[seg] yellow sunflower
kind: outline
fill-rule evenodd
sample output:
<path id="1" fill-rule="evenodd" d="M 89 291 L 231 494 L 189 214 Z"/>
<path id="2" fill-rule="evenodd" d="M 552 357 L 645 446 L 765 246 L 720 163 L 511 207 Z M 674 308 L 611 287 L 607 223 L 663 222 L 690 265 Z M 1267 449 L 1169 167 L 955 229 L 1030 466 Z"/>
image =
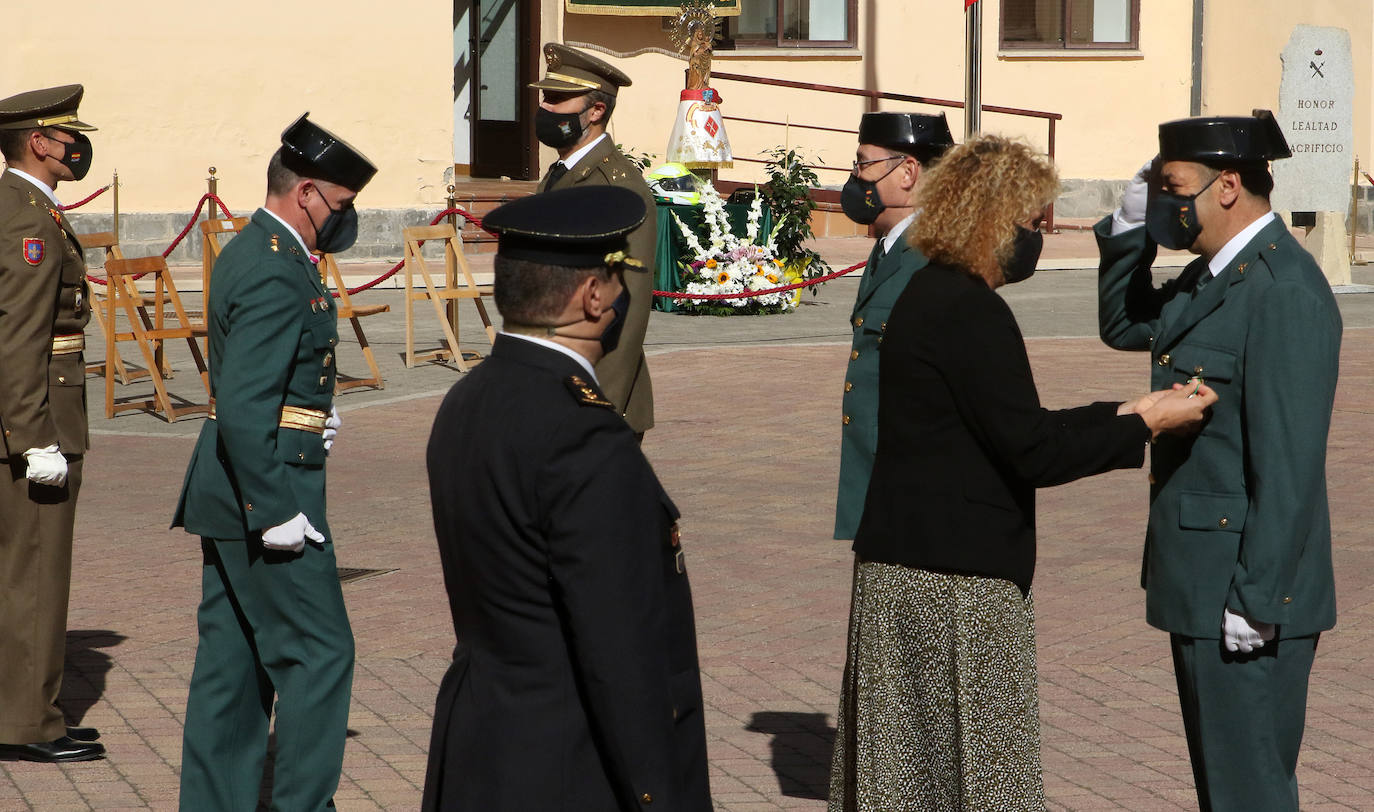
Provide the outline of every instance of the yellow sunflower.
<path id="1" fill-rule="evenodd" d="M 723 270 L 716 274 L 716 282 L 719 284 L 724 284 L 729 282 L 731 278 L 728 271 Z"/>

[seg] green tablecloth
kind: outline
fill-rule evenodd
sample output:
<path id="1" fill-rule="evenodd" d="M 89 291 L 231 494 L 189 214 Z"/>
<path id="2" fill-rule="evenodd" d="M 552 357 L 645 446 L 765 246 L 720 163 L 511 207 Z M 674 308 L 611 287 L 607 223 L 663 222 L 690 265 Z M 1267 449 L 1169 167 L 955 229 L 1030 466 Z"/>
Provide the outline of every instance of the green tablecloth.
<path id="1" fill-rule="evenodd" d="M 657 240 L 655 252 L 655 270 L 654 289 L 664 291 L 678 291 L 682 289 L 678 264 L 686 245 L 673 213 L 688 227 L 697 231 L 699 240 L 705 245 L 706 239 L 700 234 L 704 209 L 700 206 L 694 206 L 660 203 L 657 207 Z M 750 206 L 743 204 L 727 204 L 724 208 L 733 234 L 742 237 L 746 234 Z M 653 307 L 660 311 L 671 312 L 677 308 L 675 300 L 656 296 Z M 772 229 L 771 212 L 764 206 L 760 226 L 760 235 L 768 235 Z"/>

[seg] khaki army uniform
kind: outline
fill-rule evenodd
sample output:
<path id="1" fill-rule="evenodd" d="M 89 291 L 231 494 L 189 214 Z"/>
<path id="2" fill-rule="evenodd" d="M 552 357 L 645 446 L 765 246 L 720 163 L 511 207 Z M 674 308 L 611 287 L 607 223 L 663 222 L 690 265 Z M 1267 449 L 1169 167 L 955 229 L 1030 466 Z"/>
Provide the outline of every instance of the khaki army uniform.
<path id="1" fill-rule="evenodd" d="M 621 153 L 607 134 L 561 178 L 550 185 L 547 172 L 537 188 L 539 192 L 585 185 L 605 185 L 618 186 L 635 192 L 645 201 L 647 215 L 643 223 L 628 235 L 628 254 L 644 263 L 644 271 L 626 271 L 625 284 L 630 293 L 631 303 L 617 348 L 596 364 L 597 377 L 606 396 L 615 404 L 635 432 L 641 434 L 654 426 L 652 386 L 643 347 L 652 304 L 655 248 L 657 236 L 656 204 L 640 170 Z"/>
<path id="2" fill-rule="evenodd" d="M 83 331 L 91 315 L 81 246 L 68 219 L 39 186 L 9 170 L 0 175 L 0 427 L 3 431 L 0 452 L 5 474 L 0 484 L 0 744 L 51 741 L 66 735 L 64 719 L 56 704 L 62 680 L 76 500 L 81 482 L 82 459 L 88 445 Z M 56 445 L 66 457 L 69 477 L 63 487 L 32 484 L 26 477 L 25 450 Z"/>

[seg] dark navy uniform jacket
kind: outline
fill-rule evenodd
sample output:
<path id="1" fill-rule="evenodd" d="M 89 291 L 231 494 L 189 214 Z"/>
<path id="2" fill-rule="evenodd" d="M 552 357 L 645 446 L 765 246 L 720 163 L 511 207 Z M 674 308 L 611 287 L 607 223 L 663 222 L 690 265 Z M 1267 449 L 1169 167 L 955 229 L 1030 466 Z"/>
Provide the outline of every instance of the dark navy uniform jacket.
<path id="1" fill-rule="evenodd" d="M 486 812 L 545 810 L 707 810 L 711 809 L 692 603 L 675 527 L 678 516 L 625 421 L 575 359 L 521 338 L 500 335 L 490 357 L 451 389 L 436 416 L 427 455 L 435 527 L 458 644 L 437 700 L 423 809 Z"/>

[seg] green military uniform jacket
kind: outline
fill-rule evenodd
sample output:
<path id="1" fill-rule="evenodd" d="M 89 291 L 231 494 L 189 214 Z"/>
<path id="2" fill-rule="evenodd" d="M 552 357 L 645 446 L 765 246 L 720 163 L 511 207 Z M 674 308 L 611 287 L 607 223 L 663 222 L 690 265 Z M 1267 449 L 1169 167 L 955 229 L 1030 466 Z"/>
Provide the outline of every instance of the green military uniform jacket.
<path id="1" fill-rule="evenodd" d="M 204 424 L 188 467 L 173 524 L 203 537 L 237 540 L 286 522 L 300 512 L 330 541 L 325 508 L 325 451 L 321 434 L 279 426 L 283 405 L 330 412 L 335 381 L 336 307 L 308 255 L 288 228 L 262 208 L 225 248 L 213 270 L 207 315 L 211 388 L 216 417 Z"/>
<path id="2" fill-rule="evenodd" d="M 1336 385 L 1342 324 L 1334 297 L 1318 266 L 1276 217 L 1264 227 L 1214 279 L 1201 257 L 1160 289 L 1153 288 L 1150 271 L 1155 252 L 1142 227 L 1111 237 L 1109 217 L 1095 226 L 1100 252 L 1100 336 L 1113 348 L 1151 352 L 1151 388 L 1158 391 L 1200 375 L 1220 396 L 1201 432 L 1188 438 L 1162 434 L 1151 448 L 1150 510 L 1141 580 L 1147 591 L 1147 621 L 1161 630 L 1196 638 L 1219 638 L 1224 607 L 1260 622 L 1278 624 L 1280 637 L 1307 636 L 1333 627 L 1336 617 L 1325 468 L 1327 438 Z"/>
<path id="3" fill-rule="evenodd" d="M 57 444 L 64 454 L 83 455 L 88 445 L 84 358 L 81 351 L 54 352 L 54 338 L 81 335 L 90 317 L 89 293 L 81 245 L 68 219 L 43 191 L 21 176 L 6 170 L 0 179 L 0 297 L 0 458 L 18 457 L 27 449 Z"/>
<path id="4" fill-rule="evenodd" d="M 647 214 L 643 223 L 628 235 L 628 254 L 645 264 L 644 272 L 629 271 L 625 275 L 625 283 L 630 293 L 631 303 L 617 348 L 595 364 L 598 382 L 606 397 L 614 402 L 634 432 L 641 434 L 654 426 L 653 395 L 649 372 L 643 349 L 652 302 L 657 224 L 656 203 L 638 167 L 622 154 L 607 134 L 550 188 L 565 188 L 582 184 L 618 186 L 637 192 L 645 202 Z M 538 192 L 549 191 L 547 172 L 539 184 Z"/>
<path id="5" fill-rule="evenodd" d="M 929 264 L 922 252 L 908 244 L 905 229 L 889 252 L 882 254 L 883 240 L 877 241 L 868 260 L 850 319 L 853 330 L 852 346 L 844 384 L 841 454 L 834 535 L 835 539 L 853 539 L 859 524 L 876 451 L 878 428 L 879 349 L 890 311 L 914 273 Z"/>

